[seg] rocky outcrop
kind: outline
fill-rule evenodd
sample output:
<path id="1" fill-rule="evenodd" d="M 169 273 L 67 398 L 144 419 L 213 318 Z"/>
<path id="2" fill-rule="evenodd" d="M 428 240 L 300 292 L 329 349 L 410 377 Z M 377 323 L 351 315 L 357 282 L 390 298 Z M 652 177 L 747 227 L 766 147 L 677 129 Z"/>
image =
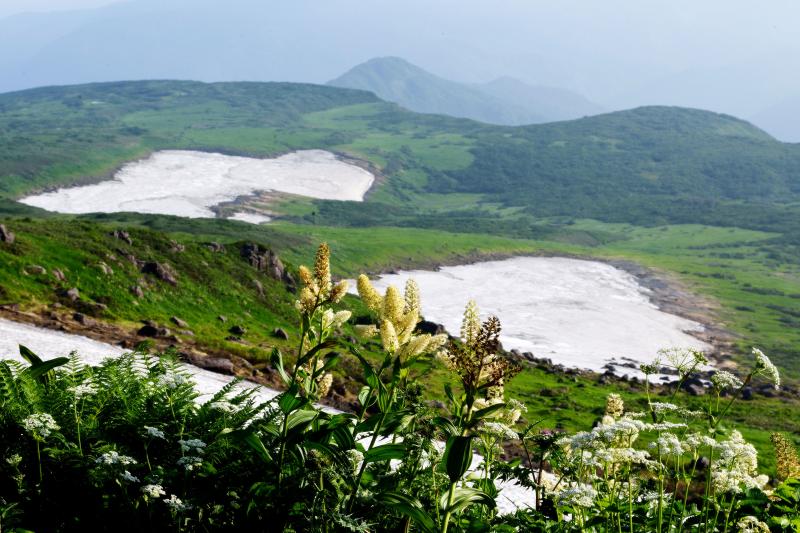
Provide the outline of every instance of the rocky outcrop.
<path id="1" fill-rule="evenodd" d="M 289 336 L 287 332 L 283 329 L 279 327 L 273 330 L 272 335 L 277 338 L 284 340 L 288 340 Z"/>
<path id="2" fill-rule="evenodd" d="M 121 230 L 115 230 L 111 235 L 116 238 L 125 242 L 129 245 L 133 245 L 133 242 L 128 232 Z"/>
<path id="3" fill-rule="evenodd" d="M 137 298 L 143 298 L 144 296 L 144 292 L 143 288 L 139 285 L 135 285 L 130 288 L 130 292 Z"/>
<path id="4" fill-rule="evenodd" d="M 210 249 L 209 250 L 215 253 L 224 253 L 225 249 L 223 245 L 219 243 L 215 242 L 211 242 L 206 246 Z"/>
<path id="5" fill-rule="evenodd" d="M 0 224 L 0 242 L 8 244 L 13 244 L 15 241 L 15 234 L 8 229 L 4 224 Z"/>
<path id="6" fill-rule="evenodd" d="M 173 269 L 169 265 L 162 263 L 152 261 L 146 262 L 141 266 L 140 272 L 153 275 L 159 279 L 173 285 L 177 285 L 177 275 Z"/>
<path id="7" fill-rule="evenodd" d="M 65 281 L 65 275 L 62 270 L 56 268 L 52 270 L 52 274 L 55 279 L 59 281 Z"/>
<path id="8" fill-rule="evenodd" d="M 43 266 L 39 265 L 29 265 L 24 268 L 24 272 L 29 275 L 43 275 L 47 273 L 47 270 Z"/>
<path id="9" fill-rule="evenodd" d="M 261 272 L 276 280 L 284 283 L 290 287 L 295 287 L 295 282 L 294 277 L 288 271 L 278 256 L 271 250 L 265 249 L 254 243 L 248 243 L 243 245 L 240 251 L 241 255 L 252 267 Z"/>
<path id="10" fill-rule="evenodd" d="M 181 319 L 175 316 L 170 317 L 170 321 L 178 327 L 181 328 L 185 329 L 189 327 L 188 323 Z"/>

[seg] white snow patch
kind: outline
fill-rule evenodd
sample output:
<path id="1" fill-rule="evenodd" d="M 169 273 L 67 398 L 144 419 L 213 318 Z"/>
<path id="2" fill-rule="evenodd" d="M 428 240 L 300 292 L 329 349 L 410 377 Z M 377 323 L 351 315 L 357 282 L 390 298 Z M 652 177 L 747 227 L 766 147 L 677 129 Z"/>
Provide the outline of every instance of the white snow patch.
<path id="1" fill-rule="evenodd" d="M 237 212 L 227 218 L 230 220 L 235 220 L 253 224 L 261 224 L 270 221 L 271 217 L 250 212 Z"/>
<path id="2" fill-rule="evenodd" d="M 113 179 L 96 184 L 62 189 L 21 199 L 21 203 L 61 213 L 132 212 L 174 215 L 193 218 L 215 217 L 214 212 L 208 208 L 260 191 L 277 191 L 321 199 L 361 201 L 375 179 L 369 171 L 339 159 L 332 153 L 321 150 L 305 150 L 291 153 L 272 159 L 260 159 L 194 151 L 159 151 L 146 159 L 125 165 Z"/>
<path id="3" fill-rule="evenodd" d="M 649 301 L 649 290 L 641 286 L 633 275 L 605 263 L 556 257 L 520 257 L 505 260 L 442 268 L 437 272 L 419 270 L 386 275 L 375 281 L 373 285 L 382 290 L 390 284 L 402 289 L 408 277 L 415 279 L 420 286 L 423 314 L 427 320 L 443 324 L 452 334 L 459 334 L 463 309 L 470 299 L 476 300 L 484 318 L 495 314 L 502 325 L 501 341 L 505 349 L 516 349 L 569 366 L 601 371 L 607 363 L 625 358 L 637 362 L 650 362 L 661 348 L 682 347 L 706 350 L 709 346 L 686 332 L 703 330 L 699 323 L 663 312 Z M 638 370 L 616 366 L 615 373 L 641 377 Z"/>

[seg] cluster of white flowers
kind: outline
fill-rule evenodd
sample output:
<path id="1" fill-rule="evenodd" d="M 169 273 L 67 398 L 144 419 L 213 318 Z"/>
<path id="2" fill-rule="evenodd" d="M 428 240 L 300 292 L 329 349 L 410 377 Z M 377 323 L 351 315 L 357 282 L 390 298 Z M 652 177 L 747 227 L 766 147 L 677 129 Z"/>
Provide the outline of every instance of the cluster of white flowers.
<path id="1" fill-rule="evenodd" d="M 153 438 L 166 439 L 165 435 L 163 431 L 157 428 L 149 426 L 144 426 L 145 432 L 148 437 Z"/>
<path id="2" fill-rule="evenodd" d="M 109 465 L 132 465 L 137 463 L 137 461 L 131 457 L 124 455 L 122 455 L 115 451 L 111 451 L 102 454 L 101 456 L 97 458 L 95 462 L 98 464 Z"/>
<path id="3" fill-rule="evenodd" d="M 715 447 L 719 457 L 712 464 L 712 469 L 711 473 L 713 486 L 718 493 L 723 493 L 727 492 L 738 493 L 744 489 L 757 488 L 762 489 L 769 480 L 767 475 L 757 475 L 757 451 L 751 444 L 747 443 L 738 431 L 733 431 L 729 439 L 725 441 L 718 442 Z"/>
<path id="4" fill-rule="evenodd" d="M 479 428 L 479 432 L 496 439 L 505 440 L 514 440 L 518 438 L 518 436 L 516 432 L 506 424 L 499 422 L 483 422 Z"/>
<path id="5" fill-rule="evenodd" d="M 13 468 L 17 468 L 15 467 L 19 466 L 22 461 L 22 458 L 19 454 L 15 454 L 11 456 L 6 458 L 6 463 L 12 467 Z"/>
<path id="6" fill-rule="evenodd" d="M 591 485 L 576 483 L 561 490 L 556 493 L 556 501 L 559 506 L 583 507 L 587 508 L 592 507 L 596 498 L 598 493 Z"/>
<path id="7" fill-rule="evenodd" d="M 723 370 L 718 370 L 710 379 L 713 386 L 719 391 L 726 390 L 734 390 L 740 388 L 743 384 L 739 378 L 731 372 Z"/>
<path id="8" fill-rule="evenodd" d="M 238 407 L 232 403 L 224 400 L 214 402 L 209 405 L 210 408 L 216 410 L 229 414 L 234 413 L 238 410 Z"/>
<path id="9" fill-rule="evenodd" d="M 651 449 L 655 449 L 657 454 L 662 457 L 679 456 L 683 454 L 684 450 L 682 442 L 678 438 L 678 437 L 671 433 L 664 433 L 657 438 L 656 441 L 650 444 Z"/>
<path id="10" fill-rule="evenodd" d="M 71 386 L 68 390 L 73 393 L 76 399 L 81 399 L 87 396 L 91 396 L 97 394 L 99 390 L 97 386 L 93 383 L 87 380 L 76 386 L 72 387 Z"/>
<path id="11" fill-rule="evenodd" d="M 770 533 L 770 528 L 766 523 L 759 521 L 755 516 L 745 516 L 737 522 L 737 526 L 739 533 Z"/>
<path id="12" fill-rule="evenodd" d="M 659 355 L 660 359 L 666 360 L 667 365 L 676 370 L 680 375 L 685 376 L 697 369 L 708 364 L 708 359 L 702 351 L 691 348 L 676 348 L 663 349 L 659 351 Z"/>
<path id="13" fill-rule="evenodd" d="M 126 470 L 121 474 L 120 475 L 120 479 L 127 482 L 132 483 L 140 482 L 139 481 L 139 479 L 135 476 L 131 474 L 128 470 Z"/>
<path id="14" fill-rule="evenodd" d="M 202 455 L 206 446 L 206 443 L 199 439 L 189 439 L 187 440 L 180 440 L 178 441 L 181 447 L 182 452 L 186 453 L 187 452 Z"/>
<path id="15" fill-rule="evenodd" d="M 192 508 L 189 504 L 184 504 L 180 498 L 173 494 L 168 498 L 163 499 L 164 503 L 174 512 L 183 512 Z"/>
<path id="16" fill-rule="evenodd" d="M 759 348 L 753 348 L 752 352 L 755 358 L 755 368 L 753 373 L 754 377 L 759 375 L 764 377 L 772 383 L 776 389 L 780 389 L 780 375 L 778 370 L 766 355 Z"/>
<path id="17" fill-rule="evenodd" d="M 148 484 L 141 487 L 141 492 L 148 498 L 155 499 L 166 495 L 166 493 L 162 486 L 158 484 Z"/>
<path id="18" fill-rule="evenodd" d="M 170 372 L 159 377 L 156 383 L 158 387 L 165 387 L 171 389 L 175 389 L 189 382 L 188 378 L 184 375 L 179 373 L 174 372 Z"/>
<path id="19" fill-rule="evenodd" d="M 195 456 L 182 456 L 177 462 L 178 466 L 183 466 L 186 471 L 191 471 L 202 466 L 203 460 L 201 457 Z"/>
<path id="20" fill-rule="evenodd" d="M 364 459 L 364 455 L 361 451 L 354 449 L 350 449 L 345 452 L 350 462 L 350 464 L 354 474 L 357 474 L 360 469 L 362 463 Z"/>
<path id="21" fill-rule="evenodd" d="M 43 440 L 50 436 L 54 432 L 59 430 L 60 428 L 51 415 L 47 413 L 35 413 L 25 418 L 23 422 L 24 429 L 36 439 L 39 440 Z"/>

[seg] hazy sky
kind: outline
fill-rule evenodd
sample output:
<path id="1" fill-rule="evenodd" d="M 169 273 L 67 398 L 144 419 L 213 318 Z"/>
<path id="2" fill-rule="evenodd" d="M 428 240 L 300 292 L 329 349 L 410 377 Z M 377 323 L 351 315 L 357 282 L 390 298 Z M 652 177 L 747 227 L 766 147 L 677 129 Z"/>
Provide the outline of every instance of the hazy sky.
<path id="1" fill-rule="evenodd" d="M 19 13 L 26 12 L 40 12 L 70 10 L 97 7 L 110 4 L 121 0 L 0 0 L 0 18 Z"/>
<path id="2" fill-rule="evenodd" d="M 28 11 L 48 12 L 120 4 L 98 14 L 99 18 L 48 16 L 46 21 L 23 21 L 0 28 L 0 67 L 10 81 L 2 91 L 45 84 L 153 77 L 175 77 L 205 80 L 266 80 L 326 82 L 359 63 L 378 56 L 399 56 L 441 76 L 459 81 L 482 82 L 507 75 L 532 83 L 566 88 L 580 93 L 610 109 L 649 104 L 671 104 L 717 110 L 748 118 L 764 113 L 780 118 L 800 93 L 800 0 L 497 0 L 116 0 L 0 0 L 0 17 Z M 800 116 L 784 117 L 800 124 Z"/>

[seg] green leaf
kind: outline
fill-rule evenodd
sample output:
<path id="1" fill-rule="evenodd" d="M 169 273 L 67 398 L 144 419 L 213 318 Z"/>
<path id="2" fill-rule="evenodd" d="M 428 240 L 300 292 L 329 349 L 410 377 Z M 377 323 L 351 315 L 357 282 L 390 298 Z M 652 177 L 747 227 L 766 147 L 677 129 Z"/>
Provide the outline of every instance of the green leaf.
<path id="1" fill-rule="evenodd" d="M 288 414 L 297 409 L 306 403 L 306 399 L 298 396 L 297 393 L 297 385 L 293 383 L 289 389 L 281 395 L 278 401 L 279 407 L 284 414 Z"/>
<path id="2" fill-rule="evenodd" d="M 442 460 L 446 467 L 446 471 L 452 484 L 460 479 L 468 469 L 472 461 L 472 437 L 464 436 L 451 436 L 447 441 L 445 452 Z"/>
<path id="3" fill-rule="evenodd" d="M 61 357 L 62 358 L 57 358 L 46 361 L 39 361 L 23 371 L 32 378 L 45 383 L 49 380 L 50 376 L 48 375 L 53 369 L 66 364 L 69 363 L 69 358 Z"/>
<path id="4" fill-rule="evenodd" d="M 315 410 L 297 410 L 288 415 L 287 426 L 287 431 L 303 424 L 307 424 L 314 420 L 319 414 L 319 412 Z"/>
<path id="5" fill-rule="evenodd" d="M 19 353 L 28 363 L 32 365 L 40 364 L 44 361 L 32 351 L 23 345 L 19 344 Z"/>
<path id="6" fill-rule="evenodd" d="M 366 452 L 364 455 L 364 461 L 367 463 L 376 462 L 380 462 L 395 459 L 403 459 L 406 455 L 406 446 L 402 443 L 397 443 L 393 444 L 386 444 L 374 447 Z"/>
<path id="7" fill-rule="evenodd" d="M 296 367 L 299 367 L 305 364 L 309 361 L 318 353 L 322 350 L 328 348 L 335 346 L 338 342 L 332 338 L 321 343 L 316 345 L 305 353 L 302 357 L 300 357 L 296 364 Z"/>
<path id="8" fill-rule="evenodd" d="M 436 529 L 434 521 L 429 514 L 425 512 L 421 503 L 416 499 L 397 492 L 386 492 L 378 495 L 376 500 L 389 507 L 403 515 L 411 518 L 420 528 L 423 532 L 434 532 Z"/>
<path id="9" fill-rule="evenodd" d="M 370 399 L 371 393 L 373 388 L 369 386 L 365 386 L 360 389 L 358 396 L 359 403 L 363 406 L 367 406 L 367 403 Z"/>
<path id="10" fill-rule="evenodd" d="M 440 499 L 440 506 L 444 513 L 448 511 L 454 514 L 463 510 L 467 507 L 474 504 L 484 505 L 493 509 L 496 505 L 495 500 L 483 491 L 470 487 L 455 487 L 452 500 L 449 510 L 447 507 L 448 499 L 448 494 L 444 493 Z"/>
<path id="11" fill-rule="evenodd" d="M 487 417 L 497 411 L 505 407 L 507 405 L 503 402 L 494 404 L 487 407 L 474 412 L 473 415 L 472 420 L 477 422 L 483 418 Z"/>
<path id="12" fill-rule="evenodd" d="M 291 383 L 292 381 L 291 377 L 286 372 L 284 367 L 282 355 L 277 347 L 272 350 L 270 358 L 271 364 L 275 367 L 284 383 L 287 384 Z"/>
<path id="13" fill-rule="evenodd" d="M 350 352 L 361 362 L 364 372 L 365 381 L 370 388 L 375 389 L 379 387 L 379 378 L 372 366 L 360 352 L 355 347 L 350 347 Z"/>
<path id="14" fill-rule="evenodd" d="M 452 421 L 448 418 L 439 416 L 433 419 L 433 424 L 438 428 L 448 437 L 458 434 L 459 430 Z"/>
<path id="15" fill-rule="evenodd" d="M 248 431 L 245 433 L 238 433 L 233 436 L 236 440 L 244 443 L 254 450 L 256 453 L 264 462 L 270 464 L 275 462 L 271 455 L 258 436 L 253 431 Z"/>

